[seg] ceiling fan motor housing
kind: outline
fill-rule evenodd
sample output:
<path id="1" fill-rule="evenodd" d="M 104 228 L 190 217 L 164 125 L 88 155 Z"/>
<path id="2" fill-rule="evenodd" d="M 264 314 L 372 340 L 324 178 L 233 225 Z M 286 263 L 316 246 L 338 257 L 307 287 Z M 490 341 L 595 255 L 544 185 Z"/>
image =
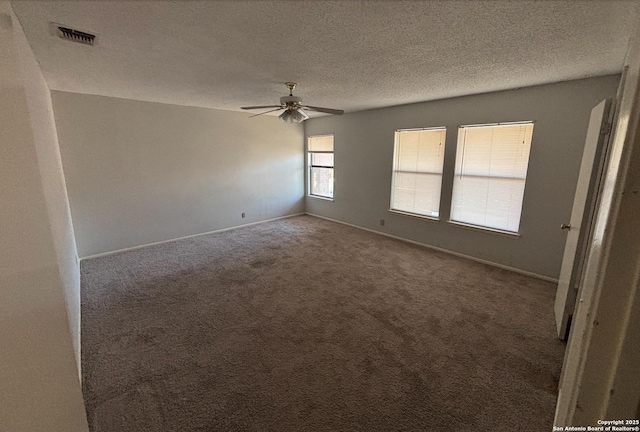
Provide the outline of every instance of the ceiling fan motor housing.
<path id="1" fill-rule="evenodd" d="M 292 106 L 297 106 L 301 105 L 302 101 L 302 97 L 292 96 L 284 96 L 280 98 L 280 103 L 281 105 Z"/>

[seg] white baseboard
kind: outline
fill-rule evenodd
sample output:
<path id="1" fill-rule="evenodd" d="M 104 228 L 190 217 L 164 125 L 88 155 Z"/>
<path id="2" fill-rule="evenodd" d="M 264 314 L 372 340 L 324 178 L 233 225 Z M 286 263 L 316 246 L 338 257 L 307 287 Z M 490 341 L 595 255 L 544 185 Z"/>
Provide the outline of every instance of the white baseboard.
<path id="1" fill-rule="evenodd" d="M 207 232 L 190 235 L 166 240 L 130 247 L 102 253 L 92 255 L 80 258 L 80 261 L 106 256 L 122 252 L 134 250 L 150 246 L 162 244 L 205 235 L 223 232 L 245 227 L 292 217 L 306 214 L 302 212 L 300 213 L 292 214 L 283 216 L 250 223 L 235 226 Z"/>
<path id="2" fill-rule="evenodd" d="M 488 265 L 511 271 L 554 283 L 558 283 L 558 280 L 550 277 L 531 272 L 508 266 L 456 252 L 405 238 L 375 230 L 363 227 L 327 217 L 305 212 L 304 214 L 338 223 L 363 230 L 381 235 L 399 240 L 434 250 Z"/>
<path id="3" fill-rule="evenodd" d="M 305 212 L 293 214 L 231 227 L 161 241 L 92 255 L 80 258 L 81 261 L 110 255 L 122 252 L 134 250 L 150 246 L 162 244 L 205 235 L 223 232 L 292 217 L 299 216 L 304 214 L 338 223 L 377 234 L 434 250 L 488 265 L 511 271 L 554 283 L 558 283 L 557 279 L 531 272 L 497 263 L 427 244 L 375 230 L 327 217 Z"/>

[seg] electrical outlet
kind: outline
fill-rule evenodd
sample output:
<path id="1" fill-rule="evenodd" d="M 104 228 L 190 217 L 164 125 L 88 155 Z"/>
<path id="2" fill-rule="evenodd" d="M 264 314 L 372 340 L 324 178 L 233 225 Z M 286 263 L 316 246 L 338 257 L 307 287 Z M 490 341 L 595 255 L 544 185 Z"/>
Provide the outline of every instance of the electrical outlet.
<path id="1" fill-rule="evenodd" d="M 242 218 L 245 218 L 245 214 L 244 211 L 241 215 Z"/>
<path id="2" fill-rule="evenodd" d="M 385 225 L 385 220 L 383 219 L 380 220 L 380 225 L 383 226 Z"/>

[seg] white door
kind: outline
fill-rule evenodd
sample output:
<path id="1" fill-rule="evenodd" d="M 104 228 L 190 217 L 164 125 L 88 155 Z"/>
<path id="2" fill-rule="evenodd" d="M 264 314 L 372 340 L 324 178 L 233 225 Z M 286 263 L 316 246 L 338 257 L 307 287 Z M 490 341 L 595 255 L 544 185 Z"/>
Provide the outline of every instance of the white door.
<path id="1" fill-rule="evenodd" d="M 604 159 L 606 142 L 610 131 L 609 114 L 610 100 L 604 100 L 592 109 L 586 139 L 570 221 L 558 227 L 566 231 L 567 237 L 556 296 L 554 308 L 558 337 L 563 340 L 567 339 L 569 323 L 573 313 L 588 244 L 587 240 L 591 226 L 595 197 L 601 176 Z"/>

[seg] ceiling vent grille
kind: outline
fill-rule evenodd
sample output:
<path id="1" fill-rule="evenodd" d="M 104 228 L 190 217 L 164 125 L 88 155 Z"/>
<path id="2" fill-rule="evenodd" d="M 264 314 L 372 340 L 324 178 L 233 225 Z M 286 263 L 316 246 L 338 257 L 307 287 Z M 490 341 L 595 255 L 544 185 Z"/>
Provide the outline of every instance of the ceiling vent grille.
<path id="1" fill-rule="evenodd" d="M 93 45 L 96 36 L 92 34 L 61 26 L 57 26 L 57 33 L 59 37 L 63 39 L 85 44 L 89 45 Z"/>

